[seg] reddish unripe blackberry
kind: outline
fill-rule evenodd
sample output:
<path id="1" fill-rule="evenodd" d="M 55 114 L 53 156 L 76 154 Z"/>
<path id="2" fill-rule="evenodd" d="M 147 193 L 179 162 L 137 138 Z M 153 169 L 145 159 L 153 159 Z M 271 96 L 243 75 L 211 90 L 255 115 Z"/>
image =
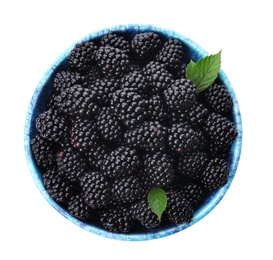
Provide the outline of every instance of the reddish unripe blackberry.
<path id="1" fill-rule="evenodd" d="M 61 97 L 60 111 L 65 114 L 69 116 L 74 117 L 78 116 L 88 118 L 93 117 L 98 114 L 99 110 L 99 108 L 96 102 L 97 93 L 94 91 L 81 85 L 75 85 L 62 91 L 60 95 Z"/>
<path id="2" fill-rule="evenodd" d="M 86 171 L 80 179 L 80 184 L 83 191 L 86 204 L 93 209 L 105 207 L 109 202 L 111 198 L 111 184 L 100 172 Z"/>
<path id="3" fill-rule="evenodd" d="M 47 140 L 52 142 L 61 143 L 67 140 L 69 132 L 69 122 L 67 117 L 61 114 L 57 111 L 53 109 L 48 109 L 40 114 L 36 120 L 36 126 L 37 130 L 41 137 Z"/>
<path id="4" fill-rule="evenodd" d="M 56 148 L 54 144 L 53 146 L 53 143 L 47 140 L 42 138 L 39 134 L 36 134 L 34 138 L 31 139 L 31 149 L 34 155 L 34 157 L 38 165 L 43 167 L 46 168 L 50 167 L 54 165 L 55 165 L 55 160 Z"/>
<path id="5" fill-rule="evenodd" d="M 180 74 L 180 70 L 183 60 L 183 47 L 182 42 L 178 40 L 173 38 L 169 38 L 164 44 L 160 51 L 159 52 L 156 57 L 156 60 L 164 64 L 167 69 L 174 75 L 178 75 Z"/>
<path id="6" fill-rule="evenodd" d="M 109 78 L 119 78 L 127 72 L 129 68 L 129 64 L 130 64 L 128 55 L 123 51 L 117 48 L 108 45 L 106 46 L 100 46 L 96 54 L 96 62 L 99 69 L 99 70 L 104 77 Z"/>
<path id="7" fill-rule="evenodd" d="M 160 123 L 156 121 L 145 121 L 137 127 L 133 129 L 129 130 L 126 131 L 124 135 L 124 142 L 130 147 L 146 151 L 153 152 L 164 150 L 167 137 L 167 128 Z"/>
<path id="8" fill-rule="evenodd" d="M 152 186 L 161 187 L 165 187 L 171 184 L 174 179 L 175 174 L 171 160 L 170 160 L 168 155 L 161 152 L 157 152 L 157 153 L 150 154 L 146 154 L 144 157 L 144 174 L 150 181 L 152 185 Z"/>
<path id="9" fill-rule="evenodd" d="M 63 203 L 67 203 L 70 198 L 73 194 L 74 191 L 71 183 L 63 177 L 60 176 L 57 171 L 57 168 L 53 167 L 54 168 L 48 168 L 45 172 L 42 177 L 43 183 L 45 187 L 46 190 L 53 199 L 57 202 Z"/>
<path id="10" fill-rule="evenodd" d="M 181 79 L 176 79 L 164 92 L 164 97 L 167 105 L 170 110 L 189 110 L 195 105 L 196 101 L 197 93 L 195 85 L 192 84 L 191 81 L 185 78 L 179 78 Z"/>
<path id="11" fill-rule="evenodd" d="M 111 109 L 116 118 L 122 122 L 125 126 L 129 128 L 133 128 L 144 121 L 144 117 L 146 108 L 146 103 L 143 98 L 132 89 L 128 88 L 124 88 L 113 93 L 111 101 Z"/>
<path id="12" fill-rule="evenodd" d="M 101 210 L 99 217 L 100 222 L 103 226 L 105 228 L 111 232 L 126 233 L 130 232 L 133 228 L 134 227 L 136 222 L 131 215 L 130 212 L 129 208 L 125 206 L 119 206 L 115 207 L 110 207 L 106 209 Z"/>
<path id="13" fill-rule="evenodd" d="M 132 217 L 140 222 L 142 226 L 143 226 L 149 229 L 154 228 L 159 226 L 161 222 L 158 217 L 151 209 L 148 204 L 148 200 L 147 199 L 143 199 L 135 203 L 131 206 L 131 211 Z"/>
<path id="14" fill-rule="evenodd" d="M 111 179 L 121 178 L 128 177 L 130 176 L 138 173 L 138 169 L 142 166 L 142 163 L 140 158 L 136 150 L 125 146 L 119 146 L 108 154 L 104 158 L 101 163 L 101 170 L 104 175 Z"/>
<path id="15" fill-rule="evenodd" d="M 131 48 L 135 58 L 138 60 L 145 62 L 148 60 L 150 60 L 154 57 L 161 47 L 162 43 L 160 38 L 158 34 L 154 32 L 142 32 L 144 33 L 139 33 L 134 36 L 131 42 Z"/>
<path id="16" fill-rule="evenodd" d="M 207 166 L 201 175 L 201 181 L 203 185 L 207 190 L 212 191 L 218 189 L 226 184 L 228 180 L 229 174 L 229 167 L 227 161 L 223 159 L 215 158 L 210 160 Z"/>
<path id="17" fill-rule="evenodd" d="M 84 42 L 78 43 L 71 51 L 68 56 L 68 59 L 70 66 L 71 69 L 74 70 L 84 73 L 92 66 L 95 60 L 95 55 L 97 50 L 97 46 L 91 41 L 86 41 Z"/>
<path id="18" fill-rule="evenodd" d="M 184 223 L 189 223 L 191 220 L 193 216 L 193 209 L 191 203 L 185 198 L 181 192 L 176 192 L 174 193 L 167 193 L 167 200 L 166 215 L 168 219 L 172 222 L 177 225 Z"/>
<path id="19" fill-rule="evenodd" d="M 120 204 L 131 203 L 140 199 L 143 198 L 144 192 L 145 190 L 137 176 L 130 176 L 123 178 L 119 178 L 114 181 L 113 182 L 112 190 L 112 195 Z"/>
<path id="20" fill-rule="evenodd" d="M 227 115 L 231 110 L 233 103 L 232 98 L 226 87 L 224 85 L 214 84 L 207 88 L 204 92 L 204 96 L 205 104 L 209 107 L 211 111 L 225 115 Z"/>

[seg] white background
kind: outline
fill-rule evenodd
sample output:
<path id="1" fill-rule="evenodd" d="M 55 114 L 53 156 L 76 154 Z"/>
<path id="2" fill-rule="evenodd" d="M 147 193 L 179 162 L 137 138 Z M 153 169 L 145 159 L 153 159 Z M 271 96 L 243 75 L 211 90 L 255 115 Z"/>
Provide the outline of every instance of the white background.
<path id="1" fill-rule="evenodd" d="M 168 259 L 173 256 L 180 259 L 264 259 L 273 259 L 272 244 L 273 222 L 272 205 L 272 113 L 272 67 L 273 53 L 272 26 L 273 22 L 270 1 L 214 1 L 210 0 L 166 1 L 149 1 L 145 0 L 125 1 L 114 0 L 88 1 L 37 1 L 1 1 L 0 8 L 0 76 L 1 89 L 0 94 L 1 118 L 0 136 L 1 162 L 0 185 L 0 236 L 1 240 L 0 259 L 91 259 L 96 256 L 100 259 Z M 229 78 L 239 101 L 243 120 L 243 146 L 240 163 L 234 180 L 225 197 L 210 214 L 190 228 L 179 233 L 156 240 L 140 242 L 126 242 L 108 239 L 88 232 L 71 223 L 53 209 L 42 196 L 35 185 L 27 165 L 24 152 L 23 139 L 24 124 L 27 108 L 33 93 L 42 76 L 52 63 L 63 51 L 77 40 L 89 33 L 110 26 L 129 23 L 144 23 L 156 25 L 171 29 L 187 36 L 200 45 L 209 53 L 216 53 L 222 48 L 222 68 Z"/>

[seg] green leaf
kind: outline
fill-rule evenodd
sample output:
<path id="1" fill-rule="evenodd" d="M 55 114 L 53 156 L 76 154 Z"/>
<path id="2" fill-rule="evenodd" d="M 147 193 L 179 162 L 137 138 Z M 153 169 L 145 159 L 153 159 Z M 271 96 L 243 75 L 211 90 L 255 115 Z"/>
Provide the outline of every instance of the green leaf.
<path id="1" fill-rule="evenodd" d="M 160 220 L 163 213 L 167 205 L 167 196 L 165 191 L 161 188 L 157 187 L 154 187 L 149 191 L 148 196 L 148 202 L 149 206 L 153 212 L 157 215 L 159 220 Z"/>
<path id="2" fill-rule="evenodd" d="M 195 84 L 197 88 L 197 92 L 202 92 L 212 84 L 216 78 L 220 70 L 221 62 L 221 51 L 216 54 L 205 56 L 207 57 L 201 58 L 196 64 L 195 62 L 191 60 L 187 67 L 186 71 L 186 75 L 187 79 L 191 80 L 193 84 Z"/>

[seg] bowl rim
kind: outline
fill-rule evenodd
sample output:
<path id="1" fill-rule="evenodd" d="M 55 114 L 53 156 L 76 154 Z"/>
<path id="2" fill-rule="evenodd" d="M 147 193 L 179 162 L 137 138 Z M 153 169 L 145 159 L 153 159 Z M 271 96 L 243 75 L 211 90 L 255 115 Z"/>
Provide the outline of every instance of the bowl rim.
<path id="1" fill-rule="evenodd" d="M 233 117 L 234 123 L 238 132 L 238 135 L 231 148 L 232 157 L 229 161 L 230 172 L 228 181 L 226 185 L 211 194 L 210 199 L 196 210 L 190 223 L 186 223 L 164 229 L 164 227 L 141 233 L 126 234 L 118 233 L 114 233 L 94 225 L 86 223 L 72 216 L 51 198 L 45 189 L 40 177 L 39 179 L 36 174 L 41 174 L 36 164 L 35 164 L 30 145 L 31 139 L 30 134 L 31 136 L 32 119 L 35 112 L 34 109 L 39 98 L 39 95 L 44 86 L 52 76 L 56 68 L 58 68 L 62 62 L 68 55 L 69 52 L 74 48 L 77 43 L 99 37 L 109 32 L 116 31 L 126 31 L 132 29 L 138 31 L 154 31 L 162 33 L 167 36 L 179 39 L 190 48 L 195 50 L 200 57 L 206 56 L 207 52 L 199 45 L 184 35 L 173 30 L 149 24 L 121 24 L 95 31 L 86 35 L 72 44 L 61 53 L 44 74 L 37 86 L 31 99 L 27 112 L 24 129 L 24 148 L 27 161 L 32 177 L 38 189 L 43 196 L 50 204 L 56 210 L 67 219 L 73 223 L 86 230 L 97 235 L 118 240 L 135 241 L 141 241 L 162 238 L 186 229 L 199 221 L 212 211 L 225 195 L 233 180 L 239 163 L 242 146 L 242 120 L 239 105 L 234 91 L 228 78 L 221 68 L 220 70 L 219 77 L 228 90 L 232 97 L 233 101 Z"/>

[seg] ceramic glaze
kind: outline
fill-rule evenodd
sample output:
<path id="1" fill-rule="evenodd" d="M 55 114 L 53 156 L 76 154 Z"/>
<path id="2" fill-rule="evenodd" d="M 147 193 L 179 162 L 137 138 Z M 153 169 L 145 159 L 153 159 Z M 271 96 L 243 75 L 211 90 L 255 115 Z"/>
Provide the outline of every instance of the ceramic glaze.
<path id="1" fill-rule="evenodd" d="M 146 31 L 154 31 L 166 37 L 178 38 L 183 44 L 185 56 L 185 62 L 191 59 L 196 62 L 201 58 L 207 55 L 206 51 L 202 49 L 199 45 L 183 35 L 168 29 L 166 29 L 151 25 L 130 25 L 121 25 L 108 28 L 87 35 L 73 44 L 62 53 L 51 66 L 40 81 L 32 97 L 27 113 L 24 132 L 24 144 L 26 157 L 33 179 L 39 190 L 44 197 L 57 211 L 74 224 L 90 232 L 105 237 L 120 240 L 139 241 L 155 239 L 165 237 L 183 230 L 189 227 L 205 217 L 208 213 L 212 211 L 221 200 L 226 193 L 234 178 L 240 158 L 242 143 L 242 124 L 240 111 L 238 102 L 234 91 L 229 80 L 224 72 L 220 70 L 218 78 L 218 82 L 226 86 L 233 99 L 233 106 L 232 115 L 238 134 L 238 135 L 231 148 L 228 160 L 230 171 L 229 178 L 227 184 L 218 190 L 211 193 L 200 207 L 196 210 L 190 223 L 178 225 L 171 225 L 151 230 L 145 230 L 134 233 L 126 234 L 112 233 L 99 226 L 95 225 L 87 224 L 73 217 L 50 197 L 44 187 L 42 180 L 42 175 L 35 162 L 31 149 L 30 143 L 36 132 L 35 122 L 38 115 L 46 110 L 46 101 L 52 92 L 53 79 L 57 72 L 66 69 L 68 66 L 67 56 L 77 43 L 88 40 L 94 40 L 111 31 L 113 32 L 117 31 L 126 33 L 128 35 L 132 35 Z"/>

